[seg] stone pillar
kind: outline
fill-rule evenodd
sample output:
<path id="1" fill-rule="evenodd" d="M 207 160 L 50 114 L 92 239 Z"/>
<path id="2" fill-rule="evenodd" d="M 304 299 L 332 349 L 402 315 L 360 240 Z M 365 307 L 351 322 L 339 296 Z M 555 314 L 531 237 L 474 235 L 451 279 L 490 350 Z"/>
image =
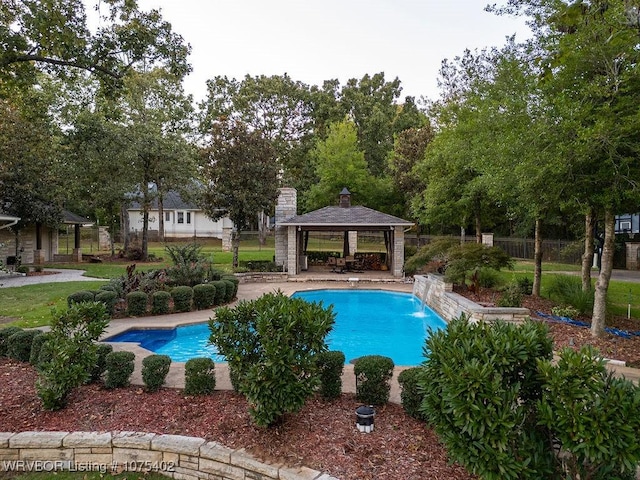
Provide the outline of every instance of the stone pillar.
<path id="1" fill-rule="evenodd" d="M 404 232 L 402 227 L 395 227 L 393 234 L 393 250 L 392 269 L 392 273 L 394 277 L 403 277 L 404 261 L 404 243 L 405 237 Z"/>
<path id="2" fill-rule="evenodd" d="M 482 244 L 489 247 L 493 247 L 494 245 L 494 234 L 492 233 L 483 233 L 482 236 Z"/>
<path id="3" fill-rule="evenodd" d="M 291 226 L 287 227 L 281 227 L 286 228 L 287 232 L 287 241 L 288 245 L 287 254 L 287 260 L 286 264 L 287 266 L 287 270 L 290 275 L 298 275 L 298 253 L 297 248 L 298 244 L 297 238 L 298 234 L 297 230 L 295 226 Z"/>
<path id="4" fill-rule="evenodd" d="M 82 262 L 82 249 L 80 248 L 74 248 L 72 254 L 72 262 L 76 262 L 78 263 Z"/>
<path id="5" fill-rule="evenodd" d="M 45 251 L 42 249 L 37 249 L 35 250 L 34 251 L 34 256 L 33 263 L 37 265 L 41 265 L 45 263 Z"/>
<path id="6" fill-rule="evenodd" d="M 223 227 L 222 232 L 222 250 L 226 252 L 231 251 L 232 249 L 232 227 Z"/>
<path id="7" fill-rule="evenodd" d="M 286 227 L 280 225 L 281 222 L 293 217 L 297 214 L 297 191 L 293 188 L 281 188 L 275 209 L 275 263 L 279 266 L 290 267 L 288 252 L 289 241 L 290 237 Z"/>
<path id="8" fill-rule="evenodd" d="M 358 242 L 358 232 L 356 231 L 349 231 L 348 236 L 349 234 L 349 255 L 353 256 L 357 252 Z"/>
<path id="9" fill-rule="evenodd" d="M 111 238 L 109 233 L 107 227 L 98 227 L 98 251 L 105 251 L 110 250 L 111 246 Z"/>
<path id="10" fill-rule="evenodd" d="M 626 270 L 640 270 L 640 243 L 635 243 L 628 242 L 626 245 Z"/>

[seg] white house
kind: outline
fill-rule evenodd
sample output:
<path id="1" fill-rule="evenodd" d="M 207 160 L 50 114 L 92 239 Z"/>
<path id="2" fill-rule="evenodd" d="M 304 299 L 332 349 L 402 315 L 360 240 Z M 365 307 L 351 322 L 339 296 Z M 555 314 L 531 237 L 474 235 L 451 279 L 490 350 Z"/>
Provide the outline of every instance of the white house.
<path id="1" fill-rule="evenodd" d="M 223 247 L 230 241 L 233 223 L 227 216 L 216 221 L 212 220 L 198 207 L 183 200 L 177 192 L 171 191 L 163 197 L 164 225 L 164 235 L 165 239 L 194 238 L 219 238 L 223 240 Z M 135 201 L 127 210 L 129 217 L 129 233 L 141 234 L 143 227 L 143 213 L 142 206 Z M 149 213 L 149 232 L 151 236 L 158 235 L 159 227 L 159 211 L 157 198 L 152 203 Z"/>

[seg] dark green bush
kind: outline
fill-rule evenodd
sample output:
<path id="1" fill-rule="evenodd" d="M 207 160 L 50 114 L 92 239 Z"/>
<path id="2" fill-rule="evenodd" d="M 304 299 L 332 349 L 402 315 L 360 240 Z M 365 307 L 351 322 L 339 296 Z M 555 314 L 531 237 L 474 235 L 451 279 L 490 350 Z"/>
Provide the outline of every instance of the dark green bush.
<path id="1" fill-rule="evenodd" d="M 536 403 L 540 398 L 543 385 L 537 367 L 538 361 L 552 358 L 552 343 L 545 324 L 538 322 L 528 322 L 520 326 L 503 322 L 470 324 L 464 316 L 450 322 L 445 330 L 431 331 L 425 348 L 429 356 L 418 381 L 424 395 L 421 411 L 427 418 L 444 444 L 451 459 L 466 467 L 469 471 L 487 480 L 553 478 L 553 456 L 547 447 L 548 431 L 540 426 L 535 413 Z"/>
<path id="2" fill-rule="evenodd" d="M 235 298 L 237 295 L 239 285 L 240 281 L 235 275 L 225 275 L 220 279 L 225 280 L 227 280 L 232 282 L 234 286 L 233 291 L 231 295 L 231 299 Z"/>
<path id="3" fill-rule="evenodd" d="M 228 366 L 230 380 L 232 388 L 235 392 L 240 393 L 240 386 L 243 380 L 241 374 L 238 369 L 233 367 L 231 363 L 229 363 Z"/>
<path id="4" fill-rule="evenodd" d="M 191 311 L 192 302 L 193 296 L 193 288 L 186 286 L 180 286 L 174 287 L 171 291 L 171 295 L 173 299 L 174 303 L 174 311 L 179 312 L 187 312 Z"/>
<path id="5" fill-rule="evenodd" d="M 105 361 L 106 365 L 105 386 L 106 388 L 111 389 L 119 388 L 128 386 L 130 382 L 130 378 L 134 370 L 134 366 L 135 354 L 127 351 L 117 351 L 107 354 Z"/>
<path id="6" fill-rule="evenodd" d="M 158 391 L 164 383 L 170 368 L 171 358 L 166 355 L 149 355 L 142 360 L 142 378 L 148 392 L 153 392 Z"/>
<path id="7" fill-rule="evenodd" d="M 213 393 L 216 385 L 215 368 L 215 362 L 210 358 L 192 358 L 185 363 L 185 384 L 184 393 L 187 395 L 200 395 Z"/>
<path id="8" fill-rule="evenodd" d="M 42 265 L 35 265 L 34 267 L 34 271 L 39 273 L 42 272 L 43 272 L 44 268 Z"/>
<path id="9" fill-rule="evenodd" d="M 196 309 L 200 310 L 212 307 L 215 305 L 216 293 L 216 287 L 212 284 L 200 284 L 193 287 L 193 304 Z"/>
<path id="10" fill-rule="evenodd" d="M 500 277 L 498 271 L 488 268 L 482 268 L 478 270 L 478 286 L 485 288 L 493 288 L 500 283 Z"/>
<path id="11" fill-rule="evenodd" d="M 216 289 L 215 305 L 220 305 L 224 304 L 227 295 L 226 291 L 230 283 L 220 280 L 212 282 Z"/>
<path id="12" fill-rule="evenodd" d="M 41 334 L 34 336 L 32 343 L 31 349 L 31 353 L 29 358 L 29 362 L 34 366 L 38 366 L 40 353 L 42 348 L 43 344 L 51 338 L 50 334 L 45 332 L 41 332 Z"/>
<path id="13" fill-rule="evenodd" d="M 518 307 L 518 308 L 522 306 L 522 295 L 520 287 L 515 283 L 511 283 L 504 288 L 500 297 L 497 303 L 497 306 L 502 307 Z"/>
<path id="14" fill-rule="evenodd" d="M 86 290 L 82 290 L 71 294 L 67 297 L 67 306 L 71 306 L 72 303 L 89 302 L 93 302 L 95 298 L 95 294 L 93 292 Z"/>
<path id="15" fill-rule="evenodd" d="M 398 382 L 401 388 L 401 401 L 403 408 L 408 415 L 421 420 L 425 420 L 425 417 L 420 410 L 423 399 L 423 395 L 419 385 L 419 381 L 422 370 L 422 367 L 414 367 L 402 371 L 398 376 Z"/>
<path id="16" fill-rule="evenodd" d="M 39 358 L 43 360 L 38 366 L 39 376 L 35 386 L 45 409 L 55 410 L 64 407 L 68 396 L 72 389 L 81 385 L 88 380 L 96 361 L 96 341 L 104 331 L 109 321 L 104 305 L 98 302 L 86 302 L 76 303 L 72 302 L 66 311 L 54 311 L 49 334 L 51 337 L 41 347 Z"/>
<path id="17" fill-rule="evenodd" d="M 157 291 L 152 294 L 152 305 L 151 312 L 156 315 L 162 315 L 170 313 L 170 305 L 171 293 L 164 291 Z"/>
<path id="18" fill-rule="evenodd" d="M 95 301 L 99 302 L 104 304 L 107 312 L 111 317 L 114 312 L 117 301 L 117 294 L 113 291 L 102 290 L 95 295 Z"/>
<path id="19" fill-rule="evenodd" d="M 23 330 L 15 333 L 8 338 L 7 347 L 7 357 L 23 362 L 29 362 L 33 340 L 38 334 L 42 334 L 42 332 L 38 330 Z"/>
<path id="20" fill-rule="evenodd" d="M 318 353 L 316 359 L 320 373 L 320 394 L 327 399 L 334 399 L 340 397 L 342 390 L 342 382 L 341 377 L 345 361 L 345 356 L 343 352 L 339 351 L 327 351 Z"/>
<path id="21" fill-rule="evenodd" d="M 127 310 L 127 315 L 132 317 L 141 316 L 145 315 L 147 311 L 148 296 L 145 292 L 139 291 L 129 292 L 126 296 Z"/>
<path id="22" fill-rule="evenodd" d="M 20 327 L 11 326 L 0 329 L 0 357 L 7 356 L 8 348 L 8 339 L 14 334 L 22 330 Z"/>
<path id="23" fill-rule="evenodd" d="M 169 245 L 169 244 L 165 246 L 165 251 L 174 265 L 189 264 L 196 263 L 199 261 L 204 259 L 202 252 L 202 246 L 196 243 L 191 243 L 180 245 L 181 244 Z"/>
<path id="24" fill-rule="evenodd" d="M 307 302 L 298 298 L 291 298 L 280 292 L 265 295 L 251 302 L 243 301 L 233 308 L 223 307 L 217 309 L 215 317 L 208 322 L 211 330 L 210 341 L 227 360 L 237 377 L 239 391 L 247 397 L 252 418 L 259 426 L 269 426 L 282 420 L 284 414 L 297 411 L 303 406 L 307 398 L 312 395 L 319 383 L 318 367 L 315 356 L 326 349 L 325 338 L 332 328 L 335 316 L 330 306 L 326 309 L 320 304 Z"/>
<path id="25" fill-rule="evenodd" d="M 445 274 L 447 280 L 457 284 L 464 285 L 469 281 L 477 292 L 479 285 L 480 271 L 487 268 L 499 271 L 503 268 L 513 269 L 513 261 L 509 255 L 499 247 L 489 247 L 485 245 L 476 243 L 467 243 L 453 247 L 447 251 L 448 259 Z"/>
<path id="26" fill-rule="evenodd" d="M 594 291 L 590 290 L 585 292 L 582 288 L 581 278 L 579 276 L 555 274 L 550 276 L 550 282 L 547 288 L 547 293 L 550 298 L 561 304 L 573 306 L 582 314 L 590 313 L 593 309 L 594 297 Z"/>
<path id="27" fill-rule="evenodd" d="M 93 383 L 98 382 L 102 377 L 106 370 L 106 356 L 113 352 L 113 348 L 111 344 L 99 343 L 96 347 L 96 361 L 93 368 L 91 372 L 90 380 L 89 381 Z"/>
<path id="28" fill-rule="evenodd" d="M 521 278 L 517 278 L 516 282 L 519 288 L 522 295 L 532 295 L 533 287 L 533 280 L 528 277 L 519 277 Z"/>
<path id="29" fill-rule="evenodd" d="M 15 270 L 16 272 L 25 274 L 29 272 L 29 267 L 25 265 L 19 265 Z"/>
<path id="30" fill-rule="evenodd" d="M 224 303 L 228 303 L 232 301 L 233 299 L 235 289 L 235 284 L 231 280 L 222 278 L 224 279 L 220 280 L 225 284 L 225 292 Z"/>
<path id="31" fill-rule="evenodd" d="M 374 355 L 369 355 L 358 358 L 354 364 L 354 373 L 356 377 L 356 398 L 361 402 L 372 405 L 383 405 L 388 403 L 390 391 L 390 381 L 393 375 L 394 363 L 392 359 L 386 356 Z"/>
<path id="32" fill-rule="evenodd" d="M 448 251 L 459 244 L 458 240 L 451 238 L 439 238 L 423 246 L 411 257 L 405 263 L 405 271 L 408 275 L 412 275 L 432 264 L 433 268 L 427 268 L 427 270 L 437 270 L 438 267 L 445 268 L 448 261 Z"/>

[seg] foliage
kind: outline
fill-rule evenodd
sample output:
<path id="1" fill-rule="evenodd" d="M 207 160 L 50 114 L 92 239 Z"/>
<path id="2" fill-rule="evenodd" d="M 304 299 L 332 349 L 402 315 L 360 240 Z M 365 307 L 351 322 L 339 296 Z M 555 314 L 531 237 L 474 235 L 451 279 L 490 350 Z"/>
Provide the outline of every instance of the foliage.
<path id="1" fill-rule="evenodd" d="M 478 283 L 479 287 L 486 288 L 492 288 L 499 284 L 500 278 L 498 273 L 496 270 L 489 268 L 481 268 L 478 272 Z"/>
<path id="2" fill-rule="evenodd" d="M 314 355 L 326 350 L 325 338 L 332 328 L 335 316 L 330 307 L 326 309 L 321 304 L 309 303 L 301 299 L 287 297 L 281 292 L 264 295 L 253 301 L 241 301 L 233 308 L 223 307 L 216 310 L 216 316 L 210 320 L 209 325 L 211 332 L 210 341 L 227 360 L 231 369 L 235 371 L 239 383 L 238 390 L 248 398 L 252 418 L 259 426 L 268 426 L 279 422 L 284 414 L 299 410 L 318 385 L 318 367 Z"/>
<path id="3" fill-rule="evenodd" d="M 448 324 L 446 330 L 431 331 L 425 347 L 425 355 L 429 357 L 419 381 L 424 397 L 421 411 L 427 418 L 446 447 L 451 459 L 463 465 L 471 472 L 489 480 L 508 479 L 549 478 L 552 471 L 551 452 L 546 448 L 547 430 L 539 426 L 535 408 L 543 387 L 537 368 L 538 359 L 552 359 L 552 345 L 547 328 L 543 323 L 528 322 L 520 326 L 501 322 L 472 324 L 463 316 Z"/>
<path id="4" fill-rule="evenodd" d="M 239 268 L 245 268 L 249 271 L 254 272 L 275 272 L 282 271 L 282 268 L 276 265 L 275 262 L 268 260 L 246 260 L 239 262 Z"/>
<path id="5" fill-rule="evenodd" d="M 7 356 L 9 345 L 8 339 L 14 334 L 22 330 L 21 328 L 13 326 L 5 327 L 0 330 L 0 357 Z"/>
<path id="6" fill-rule="evenodd" d="M 581 314 L 586 314 L 592 310 L 594 299 L 594 291 L 583 291 L 581 280 L 578 276 L 562 275 L 560 274 L 551 276 L 551 280 L 547 287 L 547 293 L 549 297 L 558 302 L 565 305 L 569 305 L 573 307 Z"/>
<path id="7" fill-rule="evenodd" d="M 200 260 L 194 263 L 183 263 L 174 265 L 170 267 L 166 268 L 167 284 L 175 286 L 188 286 L 192 287 L 198 284 L 206 283 L 220 279 L 220 272 L 210 263 L 204 260 Z"/>
<path id="8" fill-rule="evenodd" d="M 127 351 L 116 351 L 108 354 L 105 359 L 106 366 L 105 387 L 108 389 L 112 389 L 125 387 L 129 385 L 130 378 L 134 370 L 134 366 L 135 354 Z"/>
<path id="9" fill-rule="evenodd" d="M 423 369 L 419 367 L 412 367 L 401 372 L 398 376 L 398 382 L 401 388 L 401 401 L 403 408 L 408 415 L 421 420 L 425 420 L 425 415 L 420 411 L 424 396 L 419 384 L 420 379 Z"/>
<path id="10" fill-rule="evenodd" d="M 157 291 L 152 294 L 152 305 L 151 310 L 152 314 L 157 315 L 162 315 L 170 313 L 170 305 L 171 293 L 164 291 Z"/>
<path id="11" fill-rule="evenodd" d="M 200 284 L 193 287 L 193 303 L 195 308 L 199 310 L 209 308 L 215 305 L 216 293 L 216 287 L 212 284 Z"/>
<path id="12" fill-rule="evenodd" d="M 320 374 L 320 393 L 324 399 L 336 399 L 342 394 L 342 382 L 341 377 L 345 361 L 345 356 L 343 352 L 339 351 L 325 351 L 317 354 L 316 360 Z"/>
<path id="13" fill-rule="evenodd" d="M 89 381 L 93 383 L 99 381 L 105 373 L 107 367 L 106 360 L 107 355 L 113 352 L 113 346 L 109 344 L 103 343 L 99 343 L 96 347 L 96 361 L 92 370 L 91 375 Z"/>
<path id="14" fill-rule="evenodd" d="M 52 336 L 49 332 L 41 332 L 41 334 L 34 337 L 32 343 L 31 347 L 31 351 L 29 359 L 29 363 L 34 366 L 38 366 L 40 353 L 44 343 L 48 341 Z"/>
<path id="15" fill-rule="evenodd" d="M 405 263 L 405 272 L 410 275 L 414 274 L 423 268 L 428 265 L 432 266 L 437 273 L 443 273 L 444 269 L 448 262 L 448 251 L 452 248 L 459 244 L 458 240 L 451 238 L 439 238 L 423 246 L 411 257 Z"/>
<path id="16" fill-rule="evenodd" d="M 95 295 L 95 301 L 97 302 L 104 303 L 107 313 L 112 316 L 114 312 L 117 301 L 118 300 L 117 295 L 114 291 L 109 291 L 103 290 Z"/>
<path id="17" fill-rule="evenodd" d="M 67 297 L 67 305 L 70 306 L 74 303 L 87 302 L 93 302 L 95 299 L 95 294 L 88 290 L 82 290 L 72 294 Z"/>
<path id="18" fill-rule="evenodd" d="M 215 305 L 220 305 L 226 303 L 227 294 L 226 292 L 229 287 L 229 283 L 221 280 L 212 282 L 216 289 Z"/>
<path id="19" fill-rule="evenodd" d="M 513 261 L 510 256 L 499 247 L 489 247 L 485 245 L 476 243 L 466 243 L 452 248 L 447 253 L 449 258 L 445 273 L 446 278 L 454 283 L 465 284 L 467 279 L 471 280 L 474 288 L 477 292 L 479 286 L 478 281 L 479 271 L 483 268 L 490 268 L 498 271 L 503 268 L 513 269 Z"/>
<path id="20" fill-rule="evenodd" d="M 388 402 L 390 393 L 390 381 L 393 375 L 394 364 L 392 359 L 388 357 L 377 355 L 367 355 L 357 359 L 354 364 L 354 372 L 356 379 L 356 398 L 363 403 L 374 405 L 383 405 Z"/>
<path id="21" fill-rule="evenodd" d="M 23 362 L 29 362 L 33 341 L 36 336 L 42 334 L 42 332 L 38 330 L 21 330 L 10 336 L 7 341 L 8 346 L 7 349 L 7 357 Z"/>
<path id="22" fill-rule="evenodd" d="M 202 251 L 202 246 L 196 243 L 188 243 L 190 244 L 178 245 L 173 245 L 169 244 L 165 245 L 165 251 L 174 265 L 186 265 L 196 263 L 204 259 Z"/>
<path id="23" fill-rule="evenodd" d="M 50 355 L 48 362 L 39 364 L 39 377 L 36 384 L 36 389 L 45 409 L 56 410 L 64 407 L 68 396 L 72 389 L 84 383 L 89 379 L 97 358 L 95 341 L 100 337 L 108 324 L 108 316 L 103 304 L 96 302 L 73 303 L 66 311 L 54 311 L 51 324 L 50 339 L 44 344 Z M 41 359 L 46 348 L 42 348 L 40 353 Z"/>
<path id="24" fill-rule="evenodd" d="M 580 312 L 575 308 L 571 306 L 567 306 L 559 307 L 557 306 L 552 308 L 552 314 L 556 316 L 568 318 L 575 319 L 579 316 Z"/>
<path id="25" fill-rule="evenodd" d="M 191 311 L 192 300 L 194 294 L 192 288 L 187 286 L 180 286 L 174 287 L 171 291 L 171 295 L 174 302 L 174 311 L 179 312 L 186 312 Z"/>
<path id="26" fill-rule="evenodd" d="M 236 290 L 236 283 L 231 280 L 227 278 L 224 278 L 220 281 L 225 284 L 225 295 L 224 299 L 225 303 L 228 303 L 232 301 Z"/>
<path id="27" fill-rule="evenodd" d="M 191 358 L 185 364 L 185 382 L 184 395 L 203 395 L 213 393 L 216 385 L 215 368 L 215 362 L 210 358 Z"/>
<path id="28" fill-rule="evenodd" d="M 138 316 L 142 316 L 146 314 L 147 310 L 148 299 L 148 295 L 144 292 L 140 291 L 132 291 L 126 295 L 127 315 L 134 317 Z"/>
<path id="29" fill-rule="evenodd" d="M 154 354 L 144 358 L 142 362 L 142 378 L 148 392 L 153 392 L 158 391 L 164 383 L 170 368 L 171 358 L 166 355 L 160 355 Z"/>
<path id="30" fill-rule="evenodd" d="M 230 299 L 236 298 L 238 290 L 240 281 L 235 275 L 231 274 L 232 275 L 226 275 L 222 276 L 222 280 L 225 280 L 232 283 L 233 285 L 232 292 L 230 296 Z"/>
<path id="31" fill-rule="evenodd" d="M 532 293 L 533 288 L 533 284 L 532 280 L 528 277 L 521 277 L 516 279 L 516 283 L 522 295 L 531 295 Z"/>
<path id="32" fill-rule="evenodd" d="M 20 265 L 16 268 L 16 272 L 24 274 L 29 273 L 29 267 L 25 265 Z"/>
<path id="33" fill-rule="evenodd" d="M 544 386 L 542 396 L 539 402 L 539 422 L 547 428 L 561 449 L 556 451 L 557 461 L 562 464 L 568 478 L 582 478 L 609 479 L 621 474 L 633 478 L 640 459 L 640 444 L 637 439 L 637 433 L 640 429 L 640 388 L 628 380 L 613 377 L 613 372 L 607 372 L 602 359 L 588 346 L 578 352 L 567 348 L 562 350 L 557 365 L 548 360 L 541 361 L 539 367 Z"/>
<path id="34" fill-rule="evenodd" d="M 502 293 L 497 303 L 497 307 L 513 307 L 520 308 L 522 305 L 522 295 L 521 290 L 518 284 L 514 283 L 511 283 L 502 290 Z"/>

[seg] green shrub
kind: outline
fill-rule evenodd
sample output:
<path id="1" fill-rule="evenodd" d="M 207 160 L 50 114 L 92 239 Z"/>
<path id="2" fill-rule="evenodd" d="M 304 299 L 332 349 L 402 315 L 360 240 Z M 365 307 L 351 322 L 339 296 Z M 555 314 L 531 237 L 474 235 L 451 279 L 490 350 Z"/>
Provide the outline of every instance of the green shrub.
<path id="1" fill-rule="evenodd" d="M 29 272 L 29 267 L 25 265 L 21 265 L 16 268 L 16 272 L 20 273 L 25 274 Z"/>
<path id="2" fill-rule="evenodd" d="M 42 346 L 39 357 L 43 362 L 38 365 L 39 375 L 36 385 L 36 389 L 45 409 L 53 410 L 63 408 L 72 389 L 81 385 L 87 381 L 95 364 L 97 353 L 96 341 L 104 331 L 109 321 L 104 305 L 97 302 L 72 303 L 66 311 L 54 311 L 51 325 L 50 338 Z"/>
<path id="3" fill-rule="evenodd" d="M 236 289 L 234 282 L 228 279 L 224 279 L 220 280 L 225 284 L 225 292 L 224 303 L 228 303 L 232 301 L 234 296 L 234 292 Z"/>
<path id="4" fill-rule="evenodd" d="M 23 362 L 29 362 L 33 340 L 35 336 L 43 333 L 38 330 L 23 330 L 13 334 L 8 338 L 7 347 L 7 357 Z"/>
<path id="5" fill-rule="evenodd" d="M 40 273 L 41 271 L 42 273 L 44 269 L 42 265 L 38 265 L 34 266 L 34 271 Z"/>
<path id="6" fill-rule="evenodd" d="M 202 246 L 196 243 L 191 243 L 182 245 L 178 244 L 165 246 L 165 251 L 174 265 L 188 264 L 195 263 L 203 259 Z"/>
<path id="7" fill-rule="evenodd" d="M 522 295 L 532 295 L 533 289 L 533 281 L 531 278 L 527 277 L 519 277 L 521 278 L 517 278 L 516 282 L 519 288 Z"/>
<path id="8" fill-rule="evenodd" d="M 187 395 L 200 395 L 213 393 L 216 385 L 215 368 L 215 362 L 210 358 L 192 358 L 185 363 L 185 384 L 184 393 Z"/>
<path id="9" fill-rule="evenodd" d="M 354 364 L 354 372 L 356 379 L 356 398 L 363 403 L 373 405 L 383 405 L 388 403 L 390 391 L 390 381 L 393 375 L 394 363 L 392 359 L 386 356 L 374 355 L 367 355 L 357 359 Z"/>
<path id="10" fill-rule="evenodd" d="M 423 399 L 422 391 L 419 386 L 419 382 L 422 371 L 423 371 L 421 367 L 414 367 L 402 371 L 398 376 L 398 382 L 401 388 L 401 401 L 403 408 L 408 415 L 421 420 L 425 420 L 425 416 L 420 410 Z"/>
<path id="11" fill-rule="evenodd" d="M 170 313 L 170 305 L 171 293 L 164 291 L 157 291 L 152 294 L 152 305 L 151 312 L 155 315 L 162 315 Z"/>
<path id="12" fill-rule="evenodd" d="M 164 383 L 170 368 L 171 358 L 166 355 L 149 355 L 142 360 L 142 378 L 148 392 L 153 392 L 158 391 Z"/>
<path id="13" fill-rule="evenodd" d="M 73 303 L 89 302 L 93 302 L 95 298 L 95 294 L 93 292 L 86 290 L 82 290 L 71 294 L 67 297 L 67 304 L 69 307 Z"/>
<path id="14" fill-rule="evenodd" d="M 499 274 L 496 270 L 488 268 L 481 268 L 478 272 L 478 286 L 485 288 L 493 288 L 500 283 L 500 278 Z"/>
<path id="15" fill-rule="evenodd" d="M 544 383 L 542 397 L 539 403 L 539 422 L 550 431 L 552 437 L 560 448 L 554 449 L 558 462 L 562 462 L 567 478 L 592 478 L 596 479 L 635 478 L 636 465 L 640 462 L 640 443 L 637 438 L 640 427 L 640 388 L 627 380 L 613 377 L 613 373 L 606 371 L 603 360 L 588 346 L 577 352 L 568 348 L 561 350 L 557 364 L 549 360 L 540 363 L 539 369 Z"/>
<path id="16" fill-rule="evenodd" d="M 522 295 L 520 287 L 516 283 L 512 283 L 503 288 L 502 294 L 497 303 L 497 306 L 502 307 L 518 307 L 518 308 L 522 306 Z"/>
<path id="17" fill-rule="evenodd" d="M 464 285 L 470 281 L 476 292 L 479 287 L 479 276 L 481 270 L 488 268 L 499 271 L 503 268 L 513 269 L 513 260 L 505 251 L 498 247 L 489 247 L 485 245 L 476 243 L 467 243 L 453 247 L 447 251 L 448 259 L 445 274 L 447 280 L 457 284 Z"/>
<path id="18" fill-rule="evenodd" d="M 171 295 L 173 299 L 174 303 L 174 311 L 179 312 L 187 312 L 191 311 L 192 302 L 193 296 L 193 288 L 186 286 L 180 286 L 174 287 L 171 291 Z"/>
<path id="19" fill-rule="evenodd" d="M 48 363 L 52 361 L 54 353 L 54 342 L 49 341 L 53 337 L 50 337 L 45 340 L 45 342 L 41 345 L 36 364 L 36 369 L 39 371 L 43 370 Z"/>
<path id="20" fill-rule="evenodd" d="M 130 378 L 134 370 L 134 366 L 135 354 L 127 351 L 117 351 L 107 354 L 105 360 L 106 365 L 105 386 L 106 388 L 111 389 L 119 388 L 128 386 L 130 382 Z"/>
<path id="21" fill-rule="evenodd" d="M 220 280 L 212 282 L 216 289 L 215 305 L 220 305 L 224 304 L 227 295 L 226 291 L 230 283 Z"/>
<path id="22" fill-rule="evenodd" d="M 235 275 L 225 275 L 220 279 L 225 280 L 227 280 L 233 283 L 234 286 L 233 291 L 231 295 L 231 299 L 235 298 L 237 295 L 238 290 L 240 281 Z"/>
<path id="23" fill-rule="evenodd" d="M 439 266 L 444 268 L 448 261 L 448 251 L 459 244 L 459 240 L 451 238 L 439 238 L 421 247 L 416 254 L 409 258 L 405 264 L 405 271 L 409 276 L 431 264 L 435 267 L 427 270 L 437 270 Z"/>
<path id="24" fill-rule="evenodd" d="M 238 369 L 233 367 L 233 366 L 230 362 L 228 366 L 230 382 L 231 382 L 232 388 L 235 392 L 240 393 L 240 386 L 242 383 L 243 379 Z"/>
<path id="25" fill-rule="evenodd" d="M 316 358 L 320 374 L 320 394 L 327 399 L 334 399 L 340 397 L 342 390 L 342 382 L 341 377 L 345 361 L 345 356 L 343 352 L 339 351 L 327 351 L 318 353 Z"/>
<path id="26" fill-rule="evenodd" d="M 115 310 L 115 306 L 117 302 L 117 294 L 113 291 L 109 291 L 103 290 L 95 295 L 95 301 L 99 302 L 104 304 L 107 312 L 111 316 L 113 316 Z"/>
<path id="27" fill-rule="evenodd" d="M 579 311 L 575 308 L 571 306 L 557 306 L 552 308 L 552 314 L 556 316 L 569 318 L 572 319 L 576 319 L 579 315 Z"/>
<path id="28" fill-rule="evenodd" d="M 432 425 L 446 448 L 450 458 L 480 477 L 489 480 L 544 478 L 552 478 L 553 458 L 545 443 L 549 440 L 547 430 L 539 426 L 534 409 L 543 389 L 537 366 L 538 360 L 552 358 L 552 343 L 545 323 L 527 322 L 520 326 L 503 322 L 470 324 L 463 316 L 450 322 L 445 330 L 431 331 L 425 347 L 429 357 L 419 378 L 419 385 L 424 395 L 421 411 Z"/>
<path id="29" fill-rule="evenodd" d="M 216 287 L 212 284 L 200 284 L 193 287 L 193 302 L 196 309 L 200 310 L 212 307 L 215 305 L 216 293 Z"/>
<path id="30" fill-rule="evenodd" d="M 39 358 L 42 347 L 51 337 L 50 333 L 45 332 L 41 332 L 41 334 L 34 336 L 31 347 L 31 351 L 29 359 L 29 363 L 37 367 L 39 362 Z"/>
<path id="31" fill-rule="evenodd" d="M 89 381 L 92 383 L 98 382 L 102 377 L 106 370 L 106 356 L 113 352 L 113 346 L 109 344 L 99 343 L 96 347 L 96 361 L 92 370 L 91 375 Z"/>
<path id="32" fill-rule="evenodd" d="M 250 406 L 250 413 L 255 423 L 261 426 L 272 425 L 282 420 L 284 414 L 297 411 L 303 406 L 306 399 L 313 394 L 319 382 L 318 368 L 315 356 L 326 349 L 325 338 L 333 326 L 335 316 L 331 307 L 324 309 L 320 303 L 310 303 L 298 298 L 291 298 L 280 292 L 264 295 L 256 300 L 239 302 L 234 308 L 224 307 L 217 309 L 215 317 L 208 322 L 211 332 L 210 341 L 226 359 L 237 376 L 239 391 L 245 395 Z"/>
<path id="33" fill-rule="evenodd" d="M 0 357 L 7 356 L 8 348 L 8 339 L 14 334 L 22 330 L 20 327 L 11 326 L 0 329 Z"/>
<path id="34" fill-rule="evenodd" d="M 148 296 L 145 292 L 139 291 L 129 292 L 126 296 L 127 308 L 127 315 L 132 317 L 141 316 L 145 315 L 147 311 Z"/>
<path id="35" fill-rule="evenodd" d="M 581 279 L 579 276 L 569 275 L 563 275 L 558 274 L 550 276 L 551 280 L 547 288 L 547 294 L 554 300 L 564 305 L 570 305 L 577 309 L 580 314 L 587 314 L 593 310 L 594 294 L 593 290 L 583 291 Z"/>

